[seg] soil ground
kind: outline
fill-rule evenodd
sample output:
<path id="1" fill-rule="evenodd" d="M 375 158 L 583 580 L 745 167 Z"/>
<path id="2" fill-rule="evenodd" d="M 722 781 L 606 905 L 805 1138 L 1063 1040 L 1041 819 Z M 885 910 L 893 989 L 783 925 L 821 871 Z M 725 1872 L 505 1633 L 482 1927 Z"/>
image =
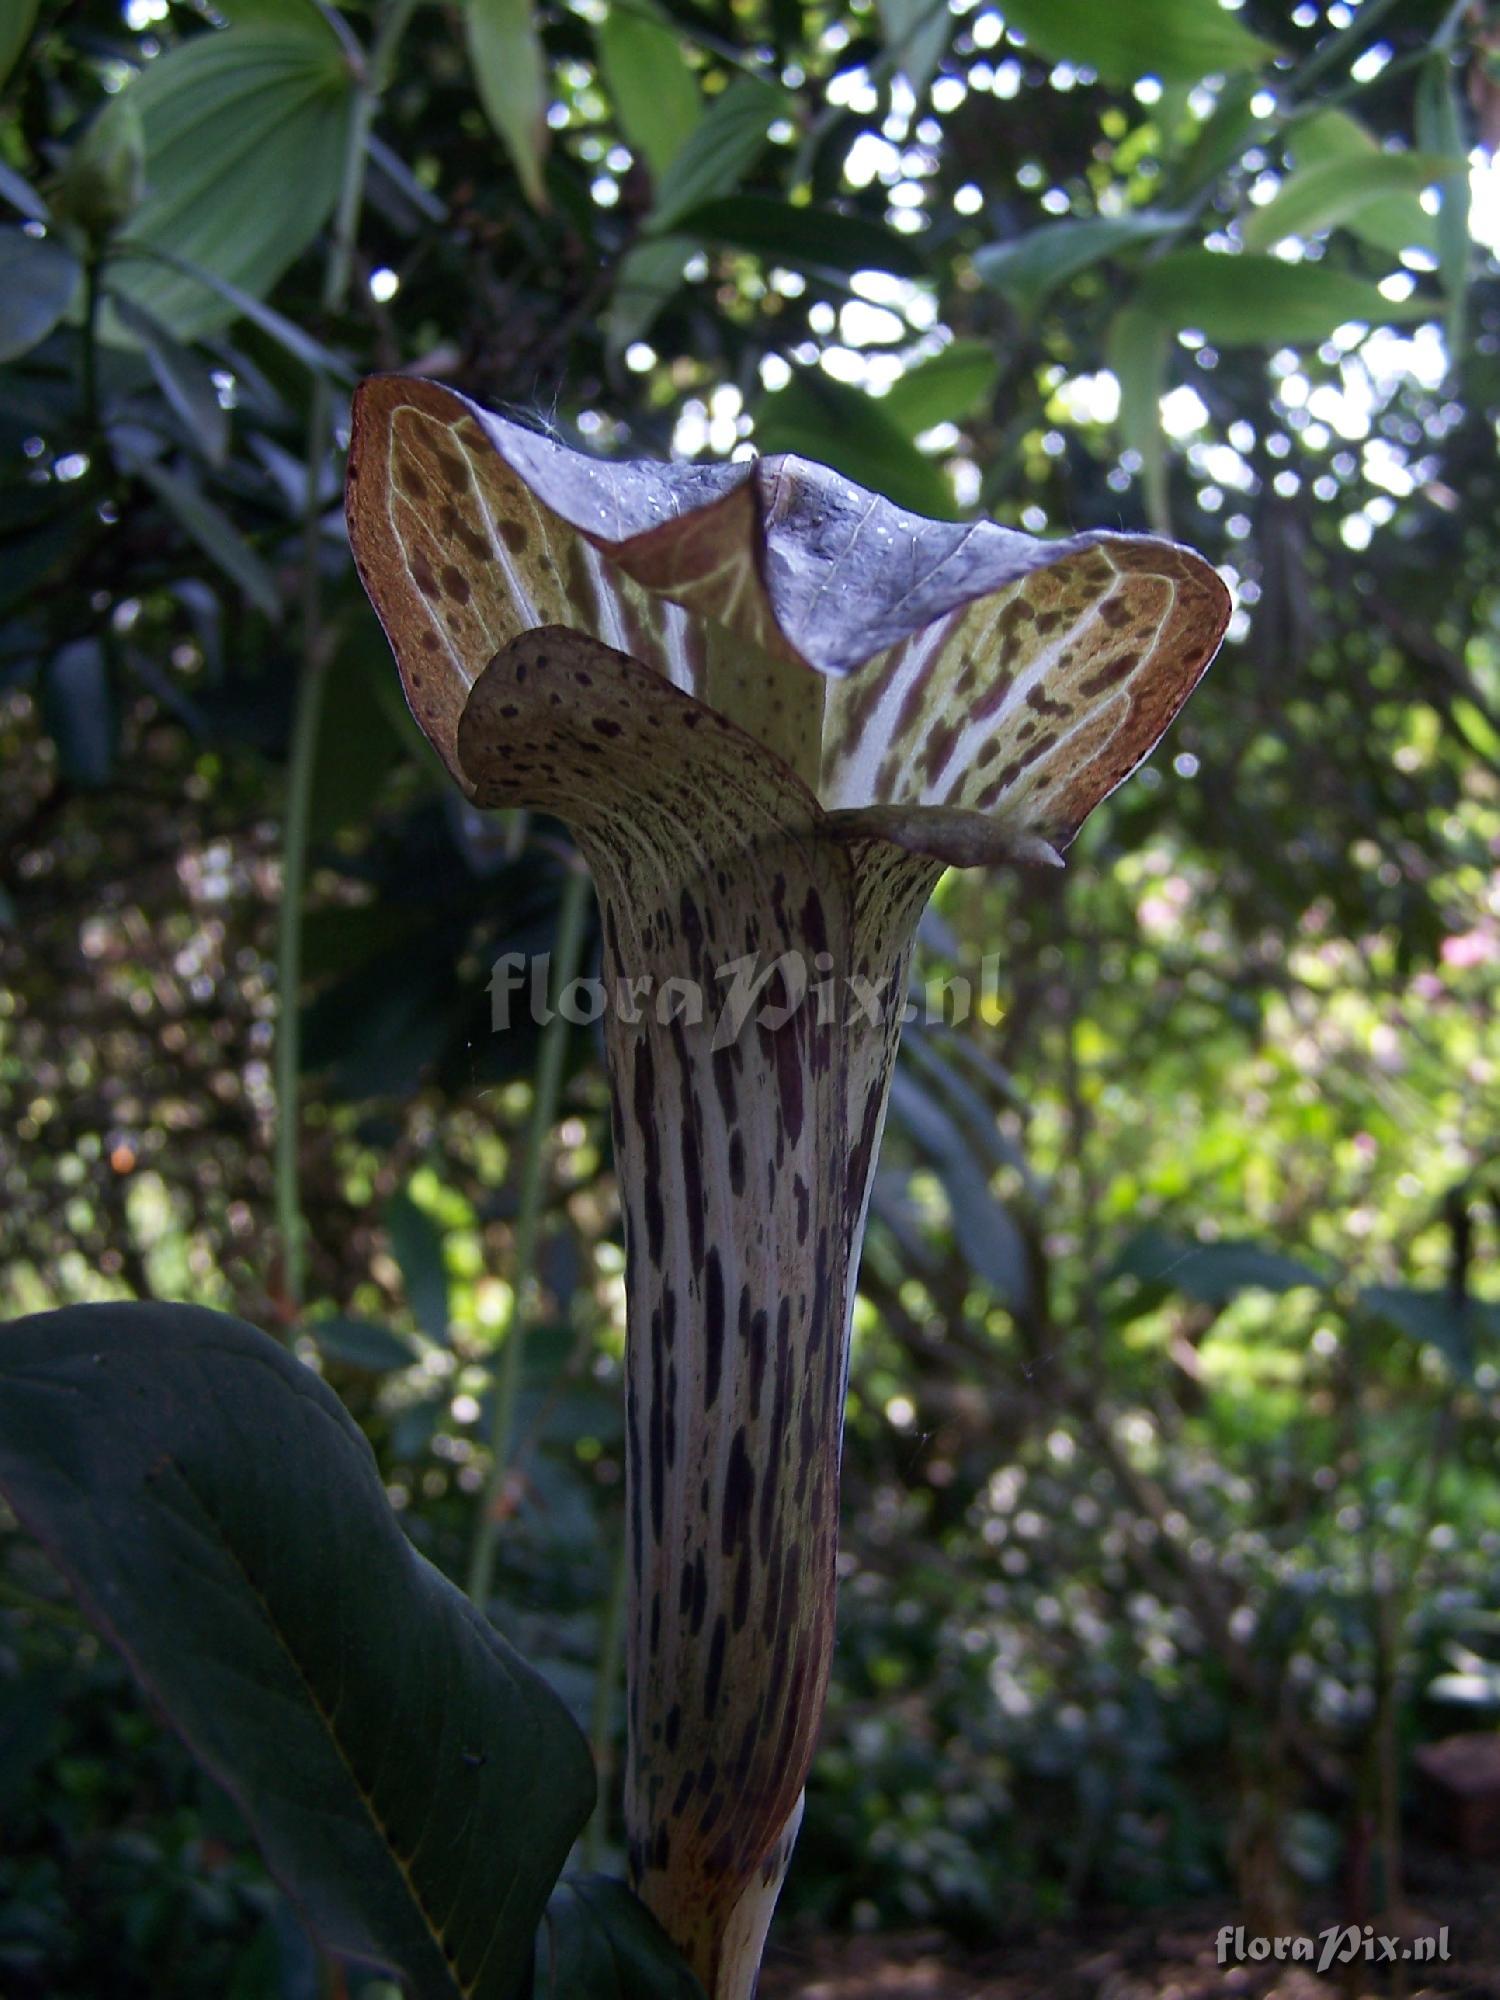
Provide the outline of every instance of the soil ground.
<path id="1" fill-rule="evenodd" d="M 1203 1904 L 1162 1912 L 1106 1914 L 1019 1937 L 990 1951 L 966 1952 L 938 1933 L 835 1939 L 791 1936 L 767 1958 L 759 2000 L 1500 2000 L 1500 1866 L 1431 1856 L 1413 1860 L 1409 1870 L 1410 1918 L 1400 1934 L 1415 1937 L 1448 1925 L 1447 1963 L 1337 1967 L 1322 1974 L 1304 1964 L 1218 1966 L 1215 1945 L 1221 1925 L 1244 1922 L 1231 1904 Z M 1307 1930 L 1313 1936 L 1336 1918 L 1332 1910 L 1308 1913 Z M 1376 1932 L 1396 1928 L 1374 1919 Z"/>

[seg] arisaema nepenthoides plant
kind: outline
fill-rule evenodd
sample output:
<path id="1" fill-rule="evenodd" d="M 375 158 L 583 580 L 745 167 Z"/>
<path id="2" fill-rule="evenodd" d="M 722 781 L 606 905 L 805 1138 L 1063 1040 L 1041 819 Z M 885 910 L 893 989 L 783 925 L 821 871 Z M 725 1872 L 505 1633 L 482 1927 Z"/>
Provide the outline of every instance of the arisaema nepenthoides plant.
<path id="1" fill-rule="evenodd" d="M 600 896 L 607 982 L 621 992 L 698 992 L 705 1006 L 609 1008 L 604 1024 L 627 1255 L 627 1472 L 630 1551 L 626 1803 L 632 1881 L 717 2000 L 747 2000 L 798 1825 L 832 1658 L 840 1451 L 854 1279 L 916 922 L 945 865 L 1055 863 L 1089 811 L 1151 751 L 1215 653 L 1229 613 L 1227 590 L 1204 560 L 1160 539 L 1101 532 L 1048 543 L 990 524 L 918 519 L 820 465 L 787 456 L 708 466 L 597 462 L 419 379 L 381 377 L 358 390 L 348 484 L 348 522 L 359 571 L 391 642 L 413 714 L 461 790 L 481 807 L 539 807 L 569 823 Z M 728 1022 L 722 1004 L 729 968 L 741 992 L 765 1003 Z"/>

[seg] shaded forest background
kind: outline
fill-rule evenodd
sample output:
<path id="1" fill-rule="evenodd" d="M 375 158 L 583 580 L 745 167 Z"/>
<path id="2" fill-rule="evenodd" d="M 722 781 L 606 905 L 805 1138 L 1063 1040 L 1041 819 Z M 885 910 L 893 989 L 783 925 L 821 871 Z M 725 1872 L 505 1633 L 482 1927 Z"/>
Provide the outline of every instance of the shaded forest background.
<path id="1" fill-rule="evenodd" d="M 619 1756 L 622 1257 L 602 1070 L 591 1030 L 570 1035 L 556 1113 L 534 1143 L 537 1029 L 492 1030 L 488 978 L 500 953 L 548 950 L 572 861 L 557 827 L 471 813 L 439 782 L 349 561 L 339 504 L 350 383 L 370 369 L 414 367 L 608 455 L 801 451 L 919 510 L 1059 534 L 1094 526 L 1168 529 L 1218 562 L 1238 602 L 1226 649 L 1160 754 L 1093 818 L 1062 871 L 946 878 L 922 931 L 918 979 L 972 982 L 973 999 L 907 1031 L 862 1276 L 850 1392 L 840 1641 L 830 1711 L 781 1920 L 786 1937 L 921 1926 L 979 1948 L 1067 1917 L 1225 1897 L 1267 1932 L 1324 1912 L 1401 1915 L 1414 1829 L 1455 1836 L 1421 1749 L 1500 1722 L 1500 607 L 1496 555 L 1500 397 L 1500 34 L 1477 5 L 1027 0 L 1004 6 L 737 0 L 493 0 L 321 8 L 309 0 L 22 0 L 0 21 L 0 841 L 0 1311 L 123 1296 L 197 1300 L 287 1333 L 356 1412 L 417 1545 L 462 1578 L 482 1511 L 498 1524 L 492 1615 L 576 1707 L 607 1774 Z M 157 1725 L 34 1548 L 0 1520 L 0 1990 L 21 1995 L 302 1996 L 326 1978 L 227 1805 Z M 607 1796 L 589 1849 L 618 1866 L 620 1826 Z M 495 1462 L 496 1383 L 527 1332 Z"/>

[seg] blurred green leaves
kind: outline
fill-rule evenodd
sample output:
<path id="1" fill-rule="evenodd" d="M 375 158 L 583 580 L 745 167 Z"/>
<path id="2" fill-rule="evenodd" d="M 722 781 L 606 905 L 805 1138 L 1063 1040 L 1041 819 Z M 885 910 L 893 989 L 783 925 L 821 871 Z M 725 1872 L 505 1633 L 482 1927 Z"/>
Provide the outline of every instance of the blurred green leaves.
<path id="1" fill-rule="evenodd" d="M 1373 324 L 1425 316 L 1429 308 L 1420 299 L 1389 300 L 1373 282 L 1325 264 L 1293 263 L 1269 255 L 1229 255 L 1205 248 L 1186 248 L 1174 251 L 1147 266 L 1134 293 L 1134 304 L 1172 329 L 1196 329 L 1214 346 L 1297 344 L 1322 341 L 1348 321 Z"/>
<path id="2" fill-rule="evenodd" d="M 1125 248 L 1144 243 L 1183 228 L 1186 217 L 1146 211 L 1084 219 L 1063 220 L 1037 228 L 1012 241 L 988 246 L 975 253 L 974 266 L 983 283 L 1013 299 L 1021 310 L 1033 313 L 1055 288 Z"/>
<path id="3" fill-rule="evenodd" d="M 262 297 L 323 228 L 337 199 L 353 104 L 353 83 L 342 46 L 313 7 L 287 5 L 264 17 L 254 9 L 244 25 L 197 37 L 160 55 L 126 87 L 144 135 L 146 192 L 128 230 L 131 243 L 200 267 L 252 296 Z M 227 298 L 172 267 L 133 260 L 118 267 L 113 283 L 179 340 L 200 336 L 234 317 Z M 104 337 L 129 341 L 132 337 L 116 315 L 103 315 Z"/>
<path id="4" fill-rule="evenodd" d="M 82 268 L 71 250 L 54 238 L 31 234 L 19 227 L 0 228 L 0 363 L 23 355 L 45 338 L 67 313 L 82 283 Z"/>
<path id="5" fill-rule="evenodd" d="M 1148 74 L 1166 83 L 1194 83 L 1209 75 L 1259 67 L 1277 53 L 1273 46 L 1252 34 L 1235 16 L 1209 0 L 1112 0 L 1102 5 L 1095 0 L 1009 0 L 1004 18 L 1045 55 L 1094 69 L 1111 82 L 1127 85 Z"/>
<path id="6" fill-rule="evenodd" d="M 491 124 L 503 141 L 530 203 L 541 209 L 548 204 L 543 174 L 548 138 L 546 118 L 548 98 L 545 56 L 535 22 L 532 0 L 465 0 L 464 23 L 470 60 L 479 96 Z"/>
<path id="7" fill-rule="evenodd" d="M 601 67 L 620 126 L 629 144 L 645 159 L 658 185 L 699 123 L 702 113 L 699 86 L 683 55 L 680 37 L 644 0 L 612 0 L 598 34 Z"/>

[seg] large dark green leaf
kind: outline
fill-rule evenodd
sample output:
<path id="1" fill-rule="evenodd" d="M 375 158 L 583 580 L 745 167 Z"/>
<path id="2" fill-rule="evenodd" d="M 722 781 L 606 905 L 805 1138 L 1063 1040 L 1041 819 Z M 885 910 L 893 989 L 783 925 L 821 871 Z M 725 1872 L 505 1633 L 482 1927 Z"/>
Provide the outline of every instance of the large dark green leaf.
<path id="1" fill-rule="evenodd" d="M 702 113 L 698 84 L 684 60 L 680 35 L 638 0 L 612 0 L 598 34 L 600 61 L 609 95 L 623 133 L 633 149 L 644 157 L 655 180 L 660 180 L 699 123 Z"/>
<path id="2" fill-rule="evenodd" d="M 0 362 L 11 360 L 33 348 L 53 330 L 70 307 L 82 277 L 80 265 L 70 251 L 56 239 L 32 236 L 19 227 L 0 228 Z"/>
<path id="3" fill-rule="evenodd" d="M 1010 242 L 990 245 L 975 253 L 974 266 L 983 282 L 1011 298 L 1025 310 L 1034 310 L 1053 289 L 1098 262 L 1140 242 L 1148 241 L 1182 226 L 1183 217 L 1149 211 L 1138 211 L 1117 216 L 1063 220 L 1034 229 Z"/>
<path id="4" fill-rule="evenodd" d="M 932 517 L 953 519 L 956 510 L 953 491 L 940 467 L 917 450 L 909 437 L 885 415 L 875 399 L 816 370 L 801 371 L 783 388 L 763 398 L 755 413 L 755 440 L 762 452 L 791 452 L 826 463 L 905 508 Z"/>
<path id="5" fill-rule="evenodd" d="M 1126 85 L 1147 74 L 1167 83 L 1193 83 L 1210 74 L 1257 67 L 1276 53 L 1272 46 L 1250 33 L 1237 18 L 1211 0 L 1006 0 L 1004 20 L 1046 55 L 1093 68 L 1109 81 Z"/>
<path id="6" fill-rule="evenodd" d="M 517 2000 L 527 1990 L 535 1924 L 594 1795 L 586 1748 L 555 1695 L 401 1534 L 367 1443 L 322 1381 L 252 1326 L 194 1307 L 150 1305 L 80 1306 L 0 1328 L 0 1490 L 72 1580 L 86 1612 L 108 1633 L 203 1764 L 234 1794 L 275 1870 L 330 1947 L 396 1970 L 416 2000 Z"/>
<path id="7" fill-rule="evenodd" d="M 792 269 L 849 274 L 863 269 L 909 275 L 919 274 L 927 267 L 919 244 L 878 222 L 825 207 L 800 206 L 763 195 L 726 196 L 698 205 L 675 218 L 673 230 L 710 244 L 721 244 L 748 251 Z"/>
<path id="8" fill-rule="evenodd" d="M 129 86 L 145 132 L 147 195 L 130 224 L 131 242 L 159 249 L 211 271 L 252 296 L 263 296 L 324 225 L 338 195 L 352 103 L 352 82 L 340 47 L 333 34 L 238 27 L 195 37 L 159 57 Z M 190 339 L 225 323 L 234 315 L 222 297 L 183 273 L 133 260 L 119 267 L 114 281 L 179 339 Z M 113 312 L 101 321 L 105 336 L 128 342 L 132 339 Z"/>
<path id="9" fill-rule="evenodd" d="M 1372 282 L 1321 263 L 1292 263 L 1269 255 L 1227 255 L 1200 247 L 1172 252 L 1147 268 L 1136 291 L 1136 303 L 1172 328 L 1198 330 L 1214 345 L 1260 344 L 1273 345 L 1320 341 L 1347 322 L 1381 323 L 1431 316 L 1431 306 L 1420 300 L 1389 301 Z"/>
<path id="10" fill-rule="evenodd" d="M 539 1936 L 533 2000 L 703 2000 L 703 1989 L 648 1911 L 622 1884 L 600 1876 L 569 1877 L 559 1884 L 547 1908 Z"/>

